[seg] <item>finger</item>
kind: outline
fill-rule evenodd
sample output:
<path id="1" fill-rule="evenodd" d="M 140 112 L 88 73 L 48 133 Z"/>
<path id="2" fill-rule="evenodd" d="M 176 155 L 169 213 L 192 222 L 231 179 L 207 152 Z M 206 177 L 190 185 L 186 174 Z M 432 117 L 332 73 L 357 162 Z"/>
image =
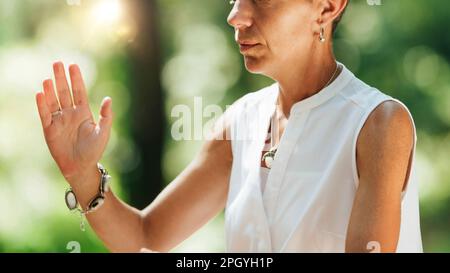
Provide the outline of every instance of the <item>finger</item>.
<path id="1" fill-rule="evenodd" d="M 46 80 L 45 80 L 43 84 L 45 97 L 46 101 L 49 111 L 53 113 L 54 112 L 58 111 L 60 108 L 55 91 L 53 81 L 50 79 Z"/>
<path id="2" fill-rule="evenodd" d="M 70 91 L 65 72 L 63 63 L 62 62 L 58 62 L 53 65 L 53 67 L 56 83 L 56 87 L 60 104 L 62 109 L 68 108 L 73 106 Z"/>
<path id="3" fill-rule="evenodd" d="M 69 70 L 71 82 L 73 96 L 73 100 L 75 105 L 83 105 L 88 103 L 86 90 L 85 86 L 79 66 L 75 64 L 74 64 L 70 66 L 69 65 Z"/>
<path id="4" fill-rule="evenodd" d="M 38 109 L 39 114 L 43 128 L 45 129 L 50 126 L 52 121 L 51 114 L 46 101 L 45 94 L 41 92 L 38 92 L 36 95 L 36 102 Z"/>
<path id="5" fill-rule="evenodd" d="M 102 132 L 108 132 L 111 127 L 113 118 L 112 107 L 112 99 L 109 97 L 107 97 L 103 99 L 101 106 L 100 113 L 99 126 Z"/>

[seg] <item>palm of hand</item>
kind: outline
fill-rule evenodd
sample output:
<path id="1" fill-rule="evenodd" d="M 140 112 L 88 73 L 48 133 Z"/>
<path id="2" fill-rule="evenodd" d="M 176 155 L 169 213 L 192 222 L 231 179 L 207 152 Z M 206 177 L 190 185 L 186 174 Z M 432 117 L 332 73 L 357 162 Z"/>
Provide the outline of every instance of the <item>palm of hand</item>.
<path id="1" fill-rule="evenodd" d="M 99 123 L 95 123 L 87 101 L 87 96 L 78 66 L 71 66 L 70 71 L 72 83 L 73 101 L 72 101 L 66 78 L 61 62 L 54 65 L 56 82 L 59 100 L 59 104 L 53 89 L 53 82 L 49 80 L 44 81 L 44 93 L 38 93 L 36 97 L 39 112 L 43 127 L 45 139 L 49 148 L 51 154 L 61 171 L 63 175 L 67 178 L 80 173 L 87 168 L 96 164 L 100 159 L 108 142 L 111 125 L 112 114 L 111 109 L 111 100 L 108 98 L 102 101 Z"/>

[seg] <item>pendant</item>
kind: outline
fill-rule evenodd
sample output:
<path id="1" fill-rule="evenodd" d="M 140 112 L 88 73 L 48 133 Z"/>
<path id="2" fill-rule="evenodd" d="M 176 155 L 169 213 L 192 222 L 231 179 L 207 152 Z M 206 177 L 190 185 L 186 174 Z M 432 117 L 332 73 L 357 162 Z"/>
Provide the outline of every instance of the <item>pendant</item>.
<path id="1" fill-rule="evenodd" d="M 275 155 L 277 151 L 277 148 L 272 148 L 271 150 L 267 152 L 263 155 L 263 159 L 267 168 L 271 169 L 274 159 Z"/>
<path id="2" fill-rule="evenodd" d="M 271 156 L 267 156 L 265 159 L 265 163 L 268 168 L 271 169 L 273 161 L 273 157 Z"/>

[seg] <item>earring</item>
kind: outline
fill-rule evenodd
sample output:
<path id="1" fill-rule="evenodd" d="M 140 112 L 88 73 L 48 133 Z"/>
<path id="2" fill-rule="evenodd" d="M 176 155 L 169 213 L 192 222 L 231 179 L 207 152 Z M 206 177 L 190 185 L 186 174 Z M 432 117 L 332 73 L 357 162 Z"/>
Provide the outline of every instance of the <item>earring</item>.
<path id="1" fill-rule="evenodd" d="M 322 43 L 324 43 L 326 40 L 324 32 L 324 27 L 321 26 L 320 28 L 319 41 Z"/>

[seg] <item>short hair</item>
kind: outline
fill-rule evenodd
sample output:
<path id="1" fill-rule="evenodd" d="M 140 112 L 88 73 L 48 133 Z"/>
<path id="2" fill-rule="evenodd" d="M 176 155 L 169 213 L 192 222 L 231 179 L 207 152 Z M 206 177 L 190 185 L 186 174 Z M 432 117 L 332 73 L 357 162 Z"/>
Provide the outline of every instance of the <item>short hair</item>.
<path id="1" fill-rule="evenodd" d="M 332 33 L 335 33 L 336 29 L 344 14 L 349 4 L 350 0 L 348 0 L 346 5 L 343 10 L 340 14 L 333 22 L 332 29 Z"/>

